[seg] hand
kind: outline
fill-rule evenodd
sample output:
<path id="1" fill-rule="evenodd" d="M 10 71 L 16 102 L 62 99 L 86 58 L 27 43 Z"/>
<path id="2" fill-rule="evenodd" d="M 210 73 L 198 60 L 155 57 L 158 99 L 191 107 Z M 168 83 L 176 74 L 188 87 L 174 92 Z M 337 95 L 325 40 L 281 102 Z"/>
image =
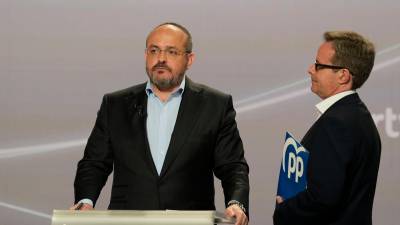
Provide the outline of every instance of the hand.
<path id="1" fill-rule="evenodd" d="M 234 217 L 236 218 L 236 222 L 235 225 L 248 225 L 248 219 L 246 215 L 238 205 L 232 204 L 234 205 L 229 206 L 225 211 L 225 215 L 229 217 Z"/>
<path id="2" fill-rule="evenodd" d="M 78 203 L 69 208 L 69 210 L 92 210 L 94 209 L 92 205 L 84 203 Z M 79 208 L 80 204 L 82 206 Z M 77 209 L 78 207 L 79 209 Z"/>
<path id="3" fill-rule="evenodd" d="M 284 200 L 281 196 L 277 196 L 276 198 L 276 202 L 277 204 L 281 204 Z"/>

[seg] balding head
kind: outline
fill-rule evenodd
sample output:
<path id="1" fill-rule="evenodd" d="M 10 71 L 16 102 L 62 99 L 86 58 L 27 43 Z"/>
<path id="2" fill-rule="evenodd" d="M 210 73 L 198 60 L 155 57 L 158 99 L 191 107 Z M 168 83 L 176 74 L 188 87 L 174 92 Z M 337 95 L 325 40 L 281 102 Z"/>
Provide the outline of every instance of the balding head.
<path id="1" fill-rule="evenodd" d="M 146 42 L 146 48 L 148 45 L 148 41 L 151 35 L 155 32 L 159 30 L 168 29 L 173 30 L 177 32 L 183 32 L 184 36 L 185 34 L 185 39 L 183 44 L 185 51 L 185 52 L 190 53 L 192 52 L 193 45 L 192 42 L 192 37 L 189 31 L 183 26 L 179 24 L 172 22 L 165 22 L 167 23 L 163 23 L 157 26 L 151 31 L 147 37 Z"/>

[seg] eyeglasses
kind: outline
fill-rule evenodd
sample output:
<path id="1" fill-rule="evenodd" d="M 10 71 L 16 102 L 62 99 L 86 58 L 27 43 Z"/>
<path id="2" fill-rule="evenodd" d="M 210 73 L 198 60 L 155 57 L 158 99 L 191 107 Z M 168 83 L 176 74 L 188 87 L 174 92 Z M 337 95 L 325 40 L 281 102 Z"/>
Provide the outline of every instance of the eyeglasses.
<path id="1" fill-rule="evenodd" d="M 332 69 L 346 69 L 346 67 L 334 65 L 323 64 L 319 63 L 314 63 L 315 67 L 315 70 L 318 71 L 322 69 L 327 69 L 325 68 Z"/>
<path id="2" fill-rule="evenodd" d="M 351 72 L 348 68 L 341 66 L 336 65 L 332 65 L 317 63 L 318 62 L 314 63 L 315 69 L 315 71 L 319 71 L 319 70 L 328 68 L 329 69 L 337 69 L 335 70 L 342 69 L 346 69 L 353 75 L 355 74 Z"/>
<path id="3" fill-rule="evenodd" d="M 146 52 L 148 55 L 153 57 L 158 56 L 163 52 L 165 53 L 168 58 L 176 58 L 179 56 L 190 53 L 191 52 L 185 51 L 181 51 L 175 48 L 169 47 L 171 48 L 164 49 L 164 50 L 157 47 L 149 47 L 151 48 L 146 48 Z"/>

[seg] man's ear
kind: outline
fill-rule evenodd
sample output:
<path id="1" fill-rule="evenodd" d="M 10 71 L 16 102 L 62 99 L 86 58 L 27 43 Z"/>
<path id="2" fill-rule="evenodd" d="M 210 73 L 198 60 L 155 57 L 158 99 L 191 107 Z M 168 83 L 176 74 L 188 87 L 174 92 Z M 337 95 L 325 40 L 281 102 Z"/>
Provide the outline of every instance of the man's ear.
<path id="1" fill-rule="evenodd" d="M 187 63 L 186 69 L 189 69 L 193 63 L 195 59 L 195 54 L 192 52 L 187 54 L 187 58 L 188 62 Z"/>
<path id="2" fill-rule="evenodd" d="M 339 84 L 343 85 L 348 84 L 352 84 L 352 76 L 349 70 L 347 69 L 341 69 L 340 71 L 340 75 L 338 76 L 338 80 Z"/>

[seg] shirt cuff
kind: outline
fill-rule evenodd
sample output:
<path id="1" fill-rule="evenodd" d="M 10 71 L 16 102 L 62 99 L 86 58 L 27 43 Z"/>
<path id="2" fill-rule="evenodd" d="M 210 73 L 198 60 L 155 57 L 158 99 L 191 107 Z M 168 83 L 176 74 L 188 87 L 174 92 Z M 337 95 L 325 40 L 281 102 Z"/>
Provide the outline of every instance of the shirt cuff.
<path id="1" fill-rule="evenodd" d="M 79 204 L 80 203 L 88 204 L 92 206 L 93 208 L 93 201 L 89 199 L 86 198 L 81 200 L 77 203 Z"/>

